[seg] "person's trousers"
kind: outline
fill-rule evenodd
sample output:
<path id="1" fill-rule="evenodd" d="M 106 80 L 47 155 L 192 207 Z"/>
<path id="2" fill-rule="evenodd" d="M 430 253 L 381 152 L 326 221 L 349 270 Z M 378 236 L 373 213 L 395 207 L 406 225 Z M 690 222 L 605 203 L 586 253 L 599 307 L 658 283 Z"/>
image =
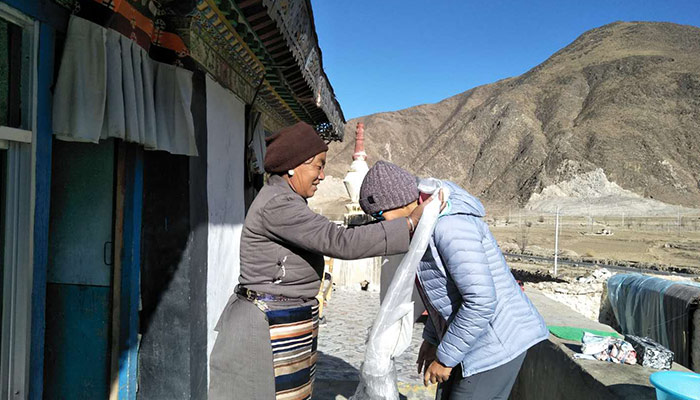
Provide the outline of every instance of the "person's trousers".
<path id="1" fill-rule="evenodd" d="M 526 352 L 505 364 L 490 370 L 485 371 L 468 377 L 462 377 L 462 369 L 459 365 L 453 369 L 450 379 L 446 382 L 439 385 L 436 395 L 436 400 L 479 400 L 508 399 L 512 388 L 525 358 Z"/>

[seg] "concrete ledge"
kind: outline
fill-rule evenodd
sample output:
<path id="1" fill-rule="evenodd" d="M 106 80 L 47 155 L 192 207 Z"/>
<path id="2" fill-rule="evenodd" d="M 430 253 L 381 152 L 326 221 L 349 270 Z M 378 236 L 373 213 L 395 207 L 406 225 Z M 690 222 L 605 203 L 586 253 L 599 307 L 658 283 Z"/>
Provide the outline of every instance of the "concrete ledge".
<path id="1" fill-rule="evenodd" d="M 655 391 L 649 382 L 649 377 L 655 370 L 635 365 L 623 365 L 594 361 L 572 359 L 573 354 L 580 351 L 580 343 L 562 340 L 550 334 L 549 340 L 542 342 L 529 350 L 519 376 L 511 394 L 511 399 L 540 400 L 553 399 L 602 399 L 652 400 L 656 399 Z M 545 319 L 548 325 L 561 325 L 601 330 L 614 331 L 608 326 L 588 319 L 562 304 L 548 298 L 534 289 L 527 288 L 526 293 Z M 686 368 L 674 363 L 673 370 L 688 371 Z"/>

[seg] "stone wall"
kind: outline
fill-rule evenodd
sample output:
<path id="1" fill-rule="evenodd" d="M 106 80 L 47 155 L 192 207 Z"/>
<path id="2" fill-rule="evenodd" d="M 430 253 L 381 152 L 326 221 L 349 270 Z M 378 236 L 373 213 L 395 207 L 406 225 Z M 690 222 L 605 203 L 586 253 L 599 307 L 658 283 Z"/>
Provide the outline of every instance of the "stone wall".
<path id="1" fill-rule="evenodd" d="M 360 290 L 360 283 L 366 280 L 370 282 L 368 290 L 379 293 L 380 289 L 381 269 L 382 257 L 369 258 L 357 260 L 347 260 L 333 259 L 333 282 L 336 287 L 342 287 Z"/>

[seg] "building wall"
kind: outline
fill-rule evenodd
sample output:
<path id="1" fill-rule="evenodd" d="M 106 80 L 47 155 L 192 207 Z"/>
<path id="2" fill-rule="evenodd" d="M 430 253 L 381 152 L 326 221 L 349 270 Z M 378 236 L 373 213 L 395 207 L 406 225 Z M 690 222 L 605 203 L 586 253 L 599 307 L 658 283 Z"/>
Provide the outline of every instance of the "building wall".
<path id="1" fill-rule="evenodd" d="M 360 290 L 360 283 L 366 280 L 370 282 L 368 290 L 374 292 L 380 292 L 381 272 L 384 257 L 369 258 L 354 260 L 349 260 L 333 259 L 333 283 L 338 287 L 349 288 L 355 290 Z"/>
<path id="2" fill-rule="evenodd" d="M 142 236 L 143 248 L 141 271 L 141 300 L 142 306 L 139 330 L 142 336 L 139 352 L 139 397 L 145 399 L 189 399 L 190 387 L 190 339 L 192 335 L 190 305 L 193 290 L 190 285 L 191 260 L 189 242 L 191 229 L 189 217 L 189 160 L 182 156 L 175 156 L 162 152 L 147 152 L 144 161 L 144 200 Z"/>
<path id="3" fill-rule="evenodd" d="M 244 181 L 245 165 L 245 105 L 238 97 L 208 77 L 206 86 L 207 98 L 207 199 L 208 204 L 207 309 L 207 360 L 211 353 L 216 337 L 215 326 L 238 280 L 240 270 L 239 263 L 240 236 L 245 216 Z"/>
<path id="4" fill-rule="evenodd" d="M 204 74 L 195 74 L 192 106 L 199 157 L 174 156 L 163 152 L 149 152 L 145 155 L 144 178 L 143 246 L 141 286 L 142 309 L 139 328 L 142 336 L 139 352 L 139 399 L 205 399 L 207 394 L 206 321 L 207 226 L 206 185 L 206 100 Z"/>

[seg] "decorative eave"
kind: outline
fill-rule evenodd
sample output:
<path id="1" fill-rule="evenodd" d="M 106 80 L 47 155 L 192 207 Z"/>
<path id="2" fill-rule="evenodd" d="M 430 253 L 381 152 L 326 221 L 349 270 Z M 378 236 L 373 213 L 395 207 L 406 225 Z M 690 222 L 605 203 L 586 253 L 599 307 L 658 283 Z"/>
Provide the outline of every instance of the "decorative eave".
<path id="1" fill-rule="evenodd" d="M 278 1 L 256 0 L 128 0 L 54 0 L 74 12 L 79 12 L 98 24 L 109 25 L 127 35 L 135 30 L 141 34 L 140 43 L 156 61 L 171 63 L 190 69 L 203 69 L 239 96 L 245 102 L 263 113 L 265 126 L 272 131 L 302 120 L 314 126 L 325 140 L 342 140 L 345 120 L 332 88 L 322 67 L 321 55 L 315 31 L 310 3 L 306 0 Z"/>
<path id="2" fill-rule="evenodd" d="M 225 86 L 232 90 L 248 104 L 253 104 L 272 119 L 267 121 L 271 128 L 275 130 L 302 120 L 295 110 L 290 107 L 289 102 L 282 98 L 279 94 L 265 78 L 266 68 L 229 20 L 226 14 L 219 9 L 212 0 L 198 0 L 196 7 L 190 15 L 192 19 L 189 30 L 184 35 L 189 46 L 191 57 Z"/>
<path id="3" fill-rule="evenodd" d="M 271 0 L 218 0 L 221 6 L 230 6 L 230 19 L 236 19 L 241 22 L 241 33 L 245 28 L 245 33 L 241 35 L 253 49 L 266 68 L 266 78 L 284 100 L 289 100 L 292 108 L 296 110 L 301 119 L 316 126 L 322 136 L 330 140 L 342 140 L 345 120 L 340 106 L 322 66 L 322 56 L 315 30 L 311 5 L 308 0 L 275 1 Z"/>

